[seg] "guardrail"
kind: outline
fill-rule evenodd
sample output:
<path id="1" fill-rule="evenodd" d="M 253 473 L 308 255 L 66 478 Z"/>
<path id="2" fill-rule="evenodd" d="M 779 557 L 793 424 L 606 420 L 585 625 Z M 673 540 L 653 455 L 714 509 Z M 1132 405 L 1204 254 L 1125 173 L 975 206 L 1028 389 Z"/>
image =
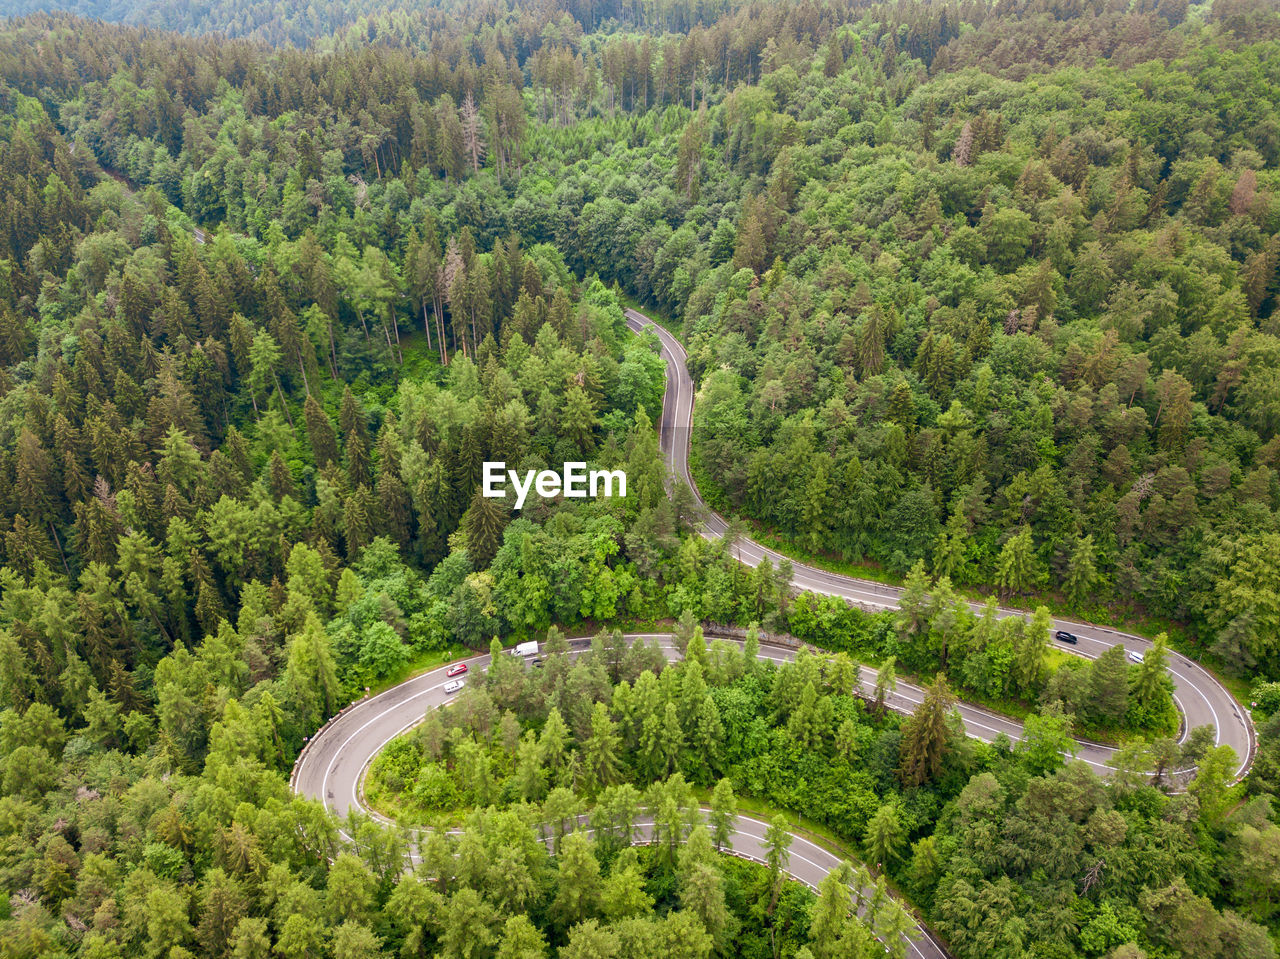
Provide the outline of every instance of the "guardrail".
<path id="1" fill-rule="evenodd" d="M 771 633 L 757 628 L 755 632 L 759 641 L 762 645 L 778 646 L 797 650 L 809 646 L 805 642 L 790 634 L 782 633 Z M 704 637 L 721 638 L 745 641 L 750 630 L 745 628 L 709 622 L 703 622 L 702 626 Z"/>
<path id="2" fill-rule="evenodd" d="M 316 732 L 304 740 L 304 744 L 297 757 L 292 767 L 289 781 L 290 791 L 296 791 L 296 779 L 299 767 L 314 742 L 332 725 L 338 721 L 349 711 L 370 698 L 366 691 L 366 695 L 354 700 L 333 716 L 328 719 Z"/>

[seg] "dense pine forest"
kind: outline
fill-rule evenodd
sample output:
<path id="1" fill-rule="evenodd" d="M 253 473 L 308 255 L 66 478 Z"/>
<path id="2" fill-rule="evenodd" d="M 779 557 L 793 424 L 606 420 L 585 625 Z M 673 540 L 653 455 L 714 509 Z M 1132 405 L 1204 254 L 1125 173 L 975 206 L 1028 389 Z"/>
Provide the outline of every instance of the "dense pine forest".
<path id="1" fill-rule="evenodd" d="M 0 29 L 0 957 L 598 959 L 650 956 L 873 957 L 907 914 L 879 900 L 860 917 L 841 905 L 870 874 L 858 864 L 814 892 L 726 856 L 695 810 L 746 801 L 802 817 L 863 862 L 962 959 L 1274 958 L 1280 919 L 1280 566 L 1280 13 L 1269 0 L 901 0 L 378 4 L 155 0 L 15 3 Z M 495 640 L 545 639 L 544 669 L 493 672 L 377 760 L 369 792 L 404 824 L 467 826 L 429 847 L 371 818 L 341 823 L 289 790 L 288 773 L 305 741 L 347 702 Z M 698 390 L 691 451 L 702 494 L 735 522 L 725 541 L 696 534 L 703 507 L 665 472 L 657 437 L 666 368 L 654 337 L 626 330 L 626 307 L 643 308 L 684 341 Z M 1180 724 L 1163 666 L 1175 654 L 1201 658 L 1258 701 L 1259 749 L 1243 784 L 1230 748 Z M 873 614 L 791 589 L 788 565 L 740 566 L 731 541 L 751 528 L 792 556 L 906 584 L 901 610 Z M 483 461 L 529 470 L 577 460 L 628 473 L 625 498 L 509 504 L 480 495 Z M 1048 609 L 1168 631 L 1141 665 L 1115 655 L 1064 663 L 1047 646 Z M 779 667 L 702 637 L 699 621 L 787 633 L 829 652 Z M 657 844 L 632 851 L 606 828 L 537 842 L 531 824 L 607 818 L 668 815 Z M 948 709 L 958 695 L 1028 717 L 1024 741 L 971 742 Z M 1109 777 L 1069 757 L 1072 732 L 1123 744 Z M 686 663 L 618 638 L 632 624 L 675 630 Z M 928 686 L 915 716 L 883 708 L 896 671 Z M 970 610 L 965 595 L 1026 607 L 1026 622 Z M 858 695 L 856 662 L 880 666 L 878 696 Z M 571 659 L 560 631 L 599 637 Z"/>

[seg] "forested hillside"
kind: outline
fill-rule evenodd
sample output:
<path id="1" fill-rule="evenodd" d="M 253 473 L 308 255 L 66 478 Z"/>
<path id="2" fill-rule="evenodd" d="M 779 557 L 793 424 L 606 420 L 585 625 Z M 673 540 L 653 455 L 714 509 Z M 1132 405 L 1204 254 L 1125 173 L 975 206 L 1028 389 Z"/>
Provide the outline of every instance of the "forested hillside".
<path id="1" fill-rule="evenodd" d="M 2 53 L 13 92 L 51 96 L 73 170 L 77 139 L 115 173 L 210 228 L 219 225 L 273 247 L 314 240 L 330 259 L 334 298 L 357 297 L 368 246 L 388 253 L 404 291 L 380 291 L 452 321 L 451 288 L 437 278 L 442 241 L 468 227 L 482 251 L 511 235 L 554 245 L 573 274 L 596 273 L 684 324 L 703 391 L 694 454 L 727 503 L 806 549 L 903 573 L 918 559 L 959 585 L 997 585 L 1007 597 L 1049 590 L 1082 612 L 1125 603 L 1190 624 L 1231 668 L 1270 667 L 1280 596 L 1261 559 L 1273 551 L 1277 427 L 1274 329 L 1277 249 L 1273 170 L 1280 147 L 1272 18 L 1261 5 L 1216 4 L 1204 26 L 1163 5 L 1148 14 L 1094 10 L 1089 44 L 1079 43 L 1082 19 L 1025 11 L 948 42 L 962 13 L 913 4 L 898 28 L 867 13 L 856 30 L 801 6 L 743 11 L 684 36 L 549 34 L 511 13 L 464 56 L 455 33 L 391 17 L 389 44 L 347 43 L 324 60 L 225 42 L 76 30 L 39 20 L 16 25 Z M 44 176 L 32 170 L 11 197 L 15 264 L 38 242 Z M 1030 20 L 1057 41 L 1006 63 Z M 69 265 L 71 238 L 44 235 L 59 266 Z M 14 294 L 35 297 L 37 278 L 19 270 Z M 499 314 L 519 292 L 512 279 L 490 305 Z M 1110 64 L 1086 70 L 1090 57 L 1110 53 Z"/>
<path id="2" fill-rule="evenodd" d="M 1045 652 L 1045 614 L 999 626 L 958 603 L 961 587 L 1095 617 L 1156 616 L 1216 665 L 1248 680 L 1280 676 L 1280 14 L 1268 0 L 633 4 L 247 4 L 86 4 L 71 14 L 32 12 L 0 23 L 0 802 L 0 956 L 209 957 L 862 955 L 880 948 L 825 900 L 714 856 L 581 845 L 558 861 L 525 840 L 551 789 L 524 789 L 515 766 L 478 793 L 462 755 L 508 761 L 557 716 L 571 720 L 563 761 L 619 722 L 631 750 L 647 733 L 620 689 L 649 687 L 655 755 L 610 772 L 646 787 L 676 773 L 813 818 L 870 855 L 964 956 L 1274 956 L 1280 722 L 1264 726 L 1255 771 L 1243 788 L 1229 782 L 1235 761 L 1199 735 L 1180 743 L 1161 658 L 1063 667 Z M 929 681 L 930 704 L 905 723 L 860 700 L 833 666 L 725 668 L 707 683 L 650 661 L 610 674 L 555 668 L 406 762 L 410 812 L 467 816 L 478 846 L 520 848 L 521 871 L 402 876 L 406 840 L 372 823 L 338 825 L 288 791 L 287 772 L 304 741 L 354 696 L 493 639 L 675 618 L 768 626 Z M 788 569 L 747 568 L 693 532 L 699 508 L 682 484 L 667 489 L 655 431 L 665 374 L 654 340 L 626 332 L 629 299 L 659 315 L 686 342 L 698 388 L 692 451 L 704 494 L 795 552 L 906 578 L 915 605 L 874 617 L 788 590 Z M 533 502 L 518 514 L 479 493 L 482 461 L 526 470 L 581 459 L 628 472 L 626 498 Z M 945 717 L 952 690 L 1028 712 L 1039 749 L 968 745 Z M 1057 754 L 1073 729 L 1136 738 L 1111 782 Z M 1191 793 L 1171 797 L 1138 772 L 1201 762 Z M 719 724 L 704 765 L 659 754 Z"/>

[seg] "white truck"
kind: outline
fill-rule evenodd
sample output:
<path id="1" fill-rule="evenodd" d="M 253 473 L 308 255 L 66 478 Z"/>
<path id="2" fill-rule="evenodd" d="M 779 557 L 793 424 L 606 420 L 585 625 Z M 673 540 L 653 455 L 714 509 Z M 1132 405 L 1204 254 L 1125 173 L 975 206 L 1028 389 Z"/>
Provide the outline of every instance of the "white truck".
<path id="1" fill-rule="evenodd" d="M 510 655 L 522 658 L 526 658 L 536 656 L 538 652 L 538 644 L 535 640 L 518 644 L 509 650 Z"/>

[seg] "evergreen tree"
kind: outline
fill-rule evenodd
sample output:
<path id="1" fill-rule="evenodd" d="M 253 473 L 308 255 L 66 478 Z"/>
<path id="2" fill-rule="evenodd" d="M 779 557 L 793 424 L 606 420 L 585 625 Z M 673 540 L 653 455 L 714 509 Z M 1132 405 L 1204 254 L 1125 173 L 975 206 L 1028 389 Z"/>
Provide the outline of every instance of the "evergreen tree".
<path id="1" fill-rule="evenodd" d="M 875 705 L 878 711 L 884 713 L 887 699 L 896 689 L 897 685 L 896 668 L 896 657 L 888 656 L 878 668 L 874 687 Z"/>
<path id="2" fill-rule="evenodd" d="M 854 870 L 845 862 L 825 876 L 819 886 L 818 897 L 809 926 L 809 948 L 814 959 L 834 959 L 851 954 L 846 948 L 850 927 L 856 923 L 849 886 Z"/>
<path id="3" fill-rule="evenodd" d="M 573 832 L 566 838 L 557 860 L 558 873 L 556 887 L 556 897 L 550 907 L 551 913 L 562 928 L 568 928 L 595 916 L 598 912 L 600 900 L 600 869 L 594 853 L 594 844 L 583 832 Z"/>
<path id="4" fill-rule="evenodd" d="M 1045 606 L 1038 606 L 1030 619 L 1020 623 L 1016 636 L 1011 676 L 1016 691 L 1025 698 L 1029 698 L 1038 689 L 1040 672 L 1044 661 L 1052 623 L 1049 611 Z"/>
<path id="5" fill-rule="evenodd" d="M 591 715 L 591 734 L 583 745 L 584 763 L 589 779 L 596 788 L 613 785 L 619 773 L 619 757 L 618 752 L 621 741 L 607 707 L 604 703 L 596 703 L 593 707 Z"/>
<path id="6" fill-rule="evenodd" d="M 1090 710 L 1092 717 L 1107 723 L 1117 723 L 1122 719 L 1128 709 L 1129 685 L 1129 665 L 1125 648 L 1119 644 L 1106 650 L 1091 663 L 1090 670 Z"/>
<path id="7" fill-rule="evenodd" d="M 1133 670 L 1130 694 L 1135 703 L 1141 708 L 1148 709 L 1158 708 L 1170 695 L 1172 683 L 1167 674 L 1168 659 L 1169 657 L 1167 635 L 1161 632 L 1155 639 L 1152 646 L 1144 654 L 1142 663 Z"/>
<path id="8" fill-rule="evenodd" d="M 331 422 L 314 395 L 308 395 L 304 403 L 304 419 L 317 470 L 338 462 L 337 440 Z"/>
<path id="9" fill-rule="evenodd" d="M 778 899 L 782 889 L 783 876 L 788 867 L 790 859 L 789 848 L 793 840 L 788 822 L 780 818 L 774 818 L 767 830 L 764 839 L 767 865 L 770 878 L 770 899 L 766 912 L 772 915 L 778 904 Z"/>
<path id="10" fill-rule="evenodd" d="M 905 835 L 898 808 L 894 803 L 884 803 L 868 821 L 863 842 L 869 861 L 881 868 L 887 868 L 891 861 L 900 857 L 899 851 Z"/>
<path id="11" fill-rule="evenodd" d="M 711 830 L 711 839 L 717 852 L 732 848 L 731 839 L 737 814 L 737 804 L 731 782 L 727 779 L 720 779 L 712 792 L 709 819 Z"/>
<path id="12" fill-rule="evenodd" d="M 950 748 L 951 733 L 947 717 L 955 699 L 944 675 L 939 673 L 932 684 L 925 687 L 925 699 L 904 724 L 899 772 L 904 785 L 919 786 L 938 777 L 942 770 L 943 759 Z"/>
<path id="13" fill-rule="evenodd" d="M 317 617 L 311 613 L 307 618 L 302 631 L 291 639 L 288 648 L 288 659 L 283 678 L 286 700 L 292 709 L 295 722 L 307 735 L 336 712 L 338 688 L 335 663 L 330 642 Z"/>
<path id="14" fill-rule="evenodd" d="M 482 489 L 478 488 L 471 498 L 470 505 L 464 518 L 463 527 L 466 533 L 468 554 L 477 565 L 483 568 L 487 566 L 497 552 L 500 545 L 506 518 L 504 511 L 495 499 L 484 497 Z"/>
<path id="15" fill-rule="evenodd" d="M 1095 561 L 1096 551 L 1092 534 L 1078 538 L 1071 552 L 1063 585 L 1064 592 L 1069 601 L 1077 607 L 1081 607 L 1091 596 L 1091 592 L 1099 580 Z"/>
<path id="16" fill-rule="evenodd" d="M 1040 583 L 1041 575 L 1034 551 L 1030 528 L 1024 526 L 1013 536 L 1005 542 L 997 559 L 997 582 L 1005 596 L 1021 595 L 1037 587 Z"/>

